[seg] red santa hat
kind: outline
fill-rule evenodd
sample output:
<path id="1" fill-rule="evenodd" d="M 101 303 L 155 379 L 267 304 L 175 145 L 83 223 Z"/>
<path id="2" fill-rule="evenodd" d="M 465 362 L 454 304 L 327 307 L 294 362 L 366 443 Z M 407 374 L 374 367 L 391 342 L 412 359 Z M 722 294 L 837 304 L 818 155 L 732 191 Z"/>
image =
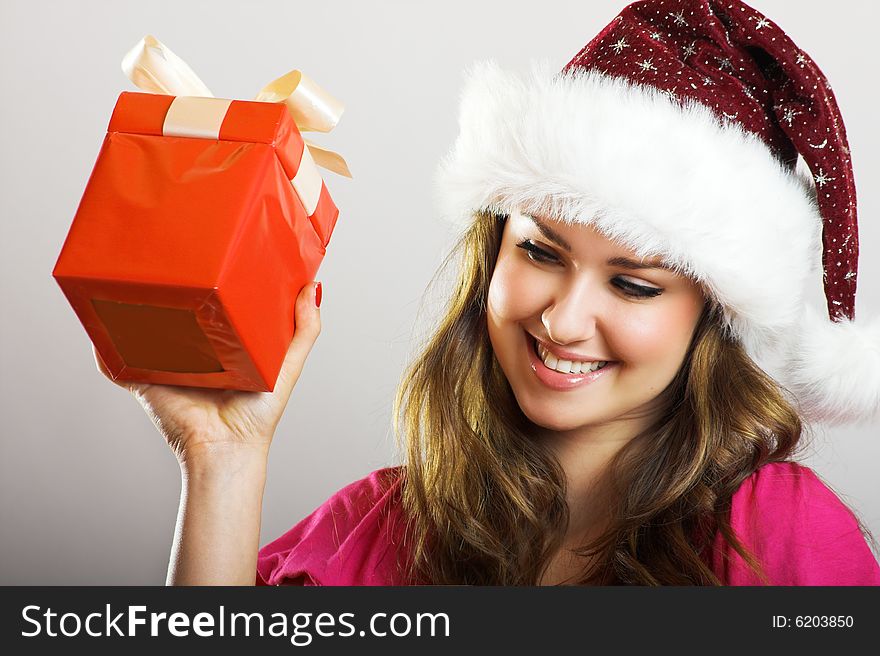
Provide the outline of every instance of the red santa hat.
<path id="1" fill-rule="evenodd" d="M 541 213 L 566 222 L 590 224 L 644 258 L 661 255 L 666 263 L 703 284 L 724 309 L 724 325 L 754 359 L 795 395 L 805 420 L 827 423 L 870 421 L 880 416 L 880 319 L 855 322 L 858 240 L 855 185 L 844 125 L 830 85 L 816 64 L 776 24 L 738 0 L 645 0 L 629 5 L 557 74 L 539 63 L 525 76 L 503 71 L 492 61 L 471 68 L 461 100 L 459 137 L 438 170 L 437 189 L 441 211 L 454 222 L 469 223 L 476 211 Z M 805 302 L 805 283 L 822 268 L 828 317 Z M 810 173 L 797 168 L 801 157 Z"/>

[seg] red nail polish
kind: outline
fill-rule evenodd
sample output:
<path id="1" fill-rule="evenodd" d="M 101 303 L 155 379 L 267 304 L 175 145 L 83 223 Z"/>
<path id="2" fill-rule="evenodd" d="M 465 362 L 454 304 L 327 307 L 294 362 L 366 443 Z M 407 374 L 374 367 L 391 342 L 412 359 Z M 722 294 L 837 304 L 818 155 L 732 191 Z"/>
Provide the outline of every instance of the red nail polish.
<path id="1" fill-rule="evenodd" d="M 321 304 L 322 298 L 322 283 L 318 282 L 316 286 L 315 295 L 315 305 L 319 308 Z"/>

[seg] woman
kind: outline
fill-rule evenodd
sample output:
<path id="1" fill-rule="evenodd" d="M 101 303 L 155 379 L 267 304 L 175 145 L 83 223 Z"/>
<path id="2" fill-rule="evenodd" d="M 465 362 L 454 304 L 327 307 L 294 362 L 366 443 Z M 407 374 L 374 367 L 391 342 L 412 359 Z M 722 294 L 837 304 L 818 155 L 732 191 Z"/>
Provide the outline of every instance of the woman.
<path id="1" fill-rule="evenodd" d="M 407 443 L 406 466 L 383 469 L 345 488 L 257 555 L 261 501 L 271 437 L 320 327 L 321 286 L 307 285 L 297 299 L 295 336 L 273 394 L 252 394 L 131 385 L 182 464 L 183 489 L 169 583 L 436 584 L 880 584 L 880 570 L 854 515 L 810 470 L 791 461 L 807 420 L 848 421 L 876 416 L 880 391 L 877 328 L 853 322 L 857 247 L 854 188 L 843 126 L 827 81 L 812 61 L 766 18 L 739 2 L 649 0 L 628 6 L 556 76 L 538 68 L 525 80 L 490 65 L 475 68 L 462 101 L 460 137 L 441 168 L 440 191 L 446 214 L 464 222 L 460 274 L 445 317 L 402 381 L 396 404 L 399 434 Z M 830 320 L 809 313 L 801 291 L 821 252 Z M 815 183 L 807 185 L 794 168 L 797 153 L 810 165 Z M 768 374 L 776 356 L 785 388 Z"/>

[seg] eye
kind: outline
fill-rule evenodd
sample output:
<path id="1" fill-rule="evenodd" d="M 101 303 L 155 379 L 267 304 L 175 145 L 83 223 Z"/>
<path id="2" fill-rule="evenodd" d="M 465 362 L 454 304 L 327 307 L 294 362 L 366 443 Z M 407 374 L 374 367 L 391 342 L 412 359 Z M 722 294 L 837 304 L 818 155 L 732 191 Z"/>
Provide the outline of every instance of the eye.
<path id="1" fill-rule="evenodd" d="M 526 251 L 529 258 L 534 261 L 548 264 L 557 263 L 558 259 L 553 255 L 535 245 L 532 241 L 527 239 L 517 244 L 517 247 Z"/>
<path id="2" fill-rule="evenodd" d="M 630 296 L 638 298 L 649 298 L 657 296 L 663 292 L 662 288 L 644 286 L 633 283 L 620 277 L 615 277 L 614 282 L 615 286 L 619 288 L 624 293 Z"/>
<path id="3" fill-rule="evenodd" d="M 650 298 L 658 296 L 663 292 L 662 288 L 646 286 L 637 284 L 618 276 L 613 279 L 613 284 L 625 294 L 628 296 L 636 298 Z M 527 239 L 515 245 L 526 251 L 528 257 L 533 261 L 545 264 L 558 264 L 559 260 L 556 256 L 539 247 L 529 239 Z"/>

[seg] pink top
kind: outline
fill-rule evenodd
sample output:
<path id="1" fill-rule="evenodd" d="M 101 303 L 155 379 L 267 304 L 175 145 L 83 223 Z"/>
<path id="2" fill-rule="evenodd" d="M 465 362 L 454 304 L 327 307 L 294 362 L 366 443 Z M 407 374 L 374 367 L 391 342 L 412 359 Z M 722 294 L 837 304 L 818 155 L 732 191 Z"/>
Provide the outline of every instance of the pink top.
<path id="1" fill-rule="evenodd" d="M 859 529 L 853 514 L 809 468 L 791 462 L 766 464 L 744 481 L 732 498 L 731 525 L 742 543 L 759 558 L 772 585 L 880 585 L 880 567 Z M 401 513 L 399 468 L 384 468 L 341 489 L 295 527 L 260 550 L 257 568 L 257 585 L 402 585 L 397 565 L 403 525 Z M 711 563 L 712 569 L 726 585 L 761 585 L 740 557 L 719 535 L 714 540 Z"/>

